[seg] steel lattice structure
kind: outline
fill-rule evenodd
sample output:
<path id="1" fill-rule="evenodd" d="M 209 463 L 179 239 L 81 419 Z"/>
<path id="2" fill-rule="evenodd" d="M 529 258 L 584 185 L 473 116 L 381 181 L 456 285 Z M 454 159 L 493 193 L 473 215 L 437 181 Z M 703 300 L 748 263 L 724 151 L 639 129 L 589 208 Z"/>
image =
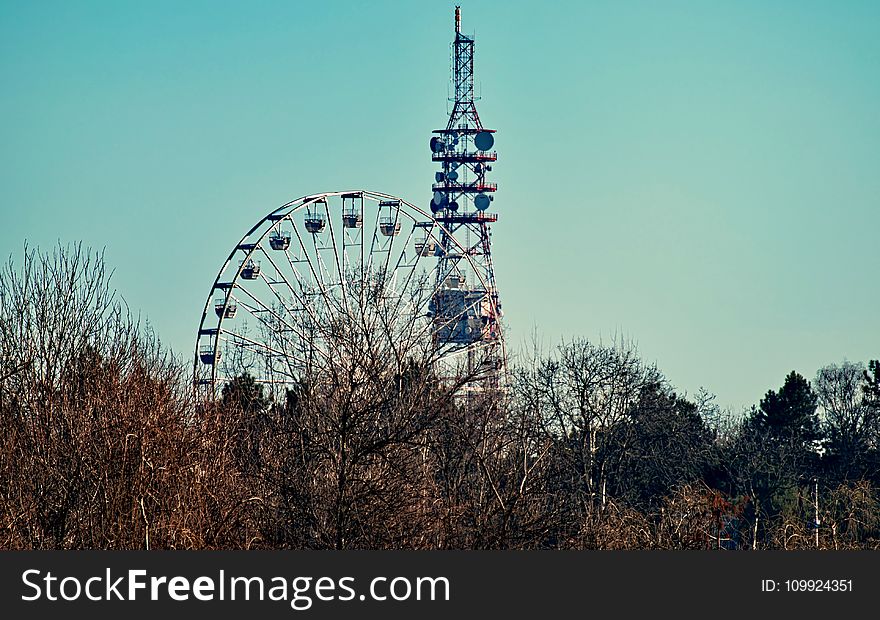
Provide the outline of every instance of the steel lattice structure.
<path id="1" fill-rule="evenodd" d="M 441 293 L 434 301 L 433 309 L 439 321 L 443 322 L 466 306 L 476 310 L 457 325 L 458 332 L 453 334 L 437 333 L 473 345 L 480 345 L 490 351 L 490 364 L 496 370 L 488 382 L 496 385 L 505 363 L 505 350 L 501 324 L 501 311 L 491 253 L 491 224 L 497 221 L 498 215 L 487 211 L 494 198 L 497 185 L 486 180 L 498 153 L 493 150 L 495 130 L 484 128 L 476 108 L 474 92 L 474 38 L 461 33 L 461 7 L 456 7 L 452 62 L 453 105 L 446 127 L 435 131 L 430 143 L 433 161 L 439 163 L 442 169 L 436 173 L 430 209 L 448 232 L 441 234 L 438 277 L 445 273 L 454 271 L 456 263 L 466 258 L 475 264 L 480 278 L 453 286 L 440 287 Z M 461 242 L 467 250 L 463 255 L 452 250 L 455 242 Z"/>

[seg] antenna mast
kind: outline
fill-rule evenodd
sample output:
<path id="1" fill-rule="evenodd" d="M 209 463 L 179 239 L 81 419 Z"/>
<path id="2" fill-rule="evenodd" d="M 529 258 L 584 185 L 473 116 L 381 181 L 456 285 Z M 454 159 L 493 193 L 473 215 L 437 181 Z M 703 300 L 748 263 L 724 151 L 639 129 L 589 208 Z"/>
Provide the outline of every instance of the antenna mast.
<path id="1" fill-rule="evenodd" d="M 431 208 L 436 220 L 443 224 L 437 251 L 439 265 L 435 292 L 430 307 L 435 323 L 435 337 L 445 343 L 457 343 L 468 347 L 469 367 L 481 366 L 484 387 L 498 387 L 500 370 L 506 365 L 500 320 L 501 312 L 491 254 L 491 224 L 497 221 L 497 214 L 487 212 L 498 186 L 486 180 L 498 156 L 493 149 L 495 130 L 484 128 L 477 112 L 474 94 L 474 38 L 461 33 L 461 9 L 456 5 L 452 71 L 454 103 L 445 129 L 435 130 L 431 140 L 432 160 L 443 167 L 435 175 Z M 476 267 L 473 273 L 465 273 L 463 255 L 453 240 L 465 240 L 464 252 Z"/>

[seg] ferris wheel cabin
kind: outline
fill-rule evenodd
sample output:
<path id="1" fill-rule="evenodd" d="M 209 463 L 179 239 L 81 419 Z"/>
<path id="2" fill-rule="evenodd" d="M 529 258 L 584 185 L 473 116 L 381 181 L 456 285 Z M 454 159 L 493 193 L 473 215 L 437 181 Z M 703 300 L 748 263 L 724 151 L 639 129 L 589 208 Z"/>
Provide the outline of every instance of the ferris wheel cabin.
<path id="1" fill-rule="evenodd" d="M 270 247 L 274 250 L 282 251 L 289 249 L 291 241 L 291 233 L 286 231 L 273 230 L 269 238 Z"/>

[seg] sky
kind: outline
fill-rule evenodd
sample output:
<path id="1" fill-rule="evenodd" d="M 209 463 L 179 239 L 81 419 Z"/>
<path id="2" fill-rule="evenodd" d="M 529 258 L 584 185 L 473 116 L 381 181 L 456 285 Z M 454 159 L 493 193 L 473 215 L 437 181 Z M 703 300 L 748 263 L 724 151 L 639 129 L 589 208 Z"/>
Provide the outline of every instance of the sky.
<path id="1" fill-rule="evenodd" d="M 484 125 L 498 130 L 493 254 L 511 350 L 516 354 L 535 332 L 546 346 L 577 337 L 606 342 L 622 337 L 635 343 L 646 361 L 656 364 L 682 393 L 705 387 L 734 411 L 753 404 L 794 369 L 810 378 L 825 364 L 880 358 L 880 2 L 748 0 L 722 2 L 625 0 L 536 2 L 461 0 L 464 31 L 475 35 L 478 108 Z M 454 2 L 352 1 L 0 1 L 0 256 L 20 257 L 24 242 L 47 248 L 61 241 L 104 248 L 117 290 L 178 354 L 190 356 L 202 308 L 219 266 L 243 233 L 273 208 L 305 194 L 359 188 L 388 193 L 425 205 L 434 173 L 428 145 L 431 130 L 445 126 Z"/>

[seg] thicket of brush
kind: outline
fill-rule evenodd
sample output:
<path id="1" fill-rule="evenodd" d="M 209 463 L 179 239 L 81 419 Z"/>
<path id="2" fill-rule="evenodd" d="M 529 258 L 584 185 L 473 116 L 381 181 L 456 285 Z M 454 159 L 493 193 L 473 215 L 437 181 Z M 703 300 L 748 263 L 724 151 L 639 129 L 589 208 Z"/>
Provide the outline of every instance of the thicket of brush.
<path id="1" fill-rule="evenodd" d="M 178 363 L 112 292 L 102 257 L 78 248 L 59 248 L 50 255 L 27 249 L 22 265 L 7 264 L 0 275 L 0 549 L 53 548 L 576 548 L 874 548 L 880 545 L 880 364 L 846 364 L 824 367 L 811 384 L 795 372 L 744 416 L 723 415 L 706 394 L 684 399 L 625 342 L 606 346 L 575 340 L 513 367 L 507 391 L 468 398 L 455 397 L 467 377 L 437 380 L 417 356 L 391 378 L 381 355 L 351 356 L 335 378 L 307 377 L 281 399 L 271 400 L 251 377 L 242 374 L 212 403 L 194 402 L 188 366 Z"/>

